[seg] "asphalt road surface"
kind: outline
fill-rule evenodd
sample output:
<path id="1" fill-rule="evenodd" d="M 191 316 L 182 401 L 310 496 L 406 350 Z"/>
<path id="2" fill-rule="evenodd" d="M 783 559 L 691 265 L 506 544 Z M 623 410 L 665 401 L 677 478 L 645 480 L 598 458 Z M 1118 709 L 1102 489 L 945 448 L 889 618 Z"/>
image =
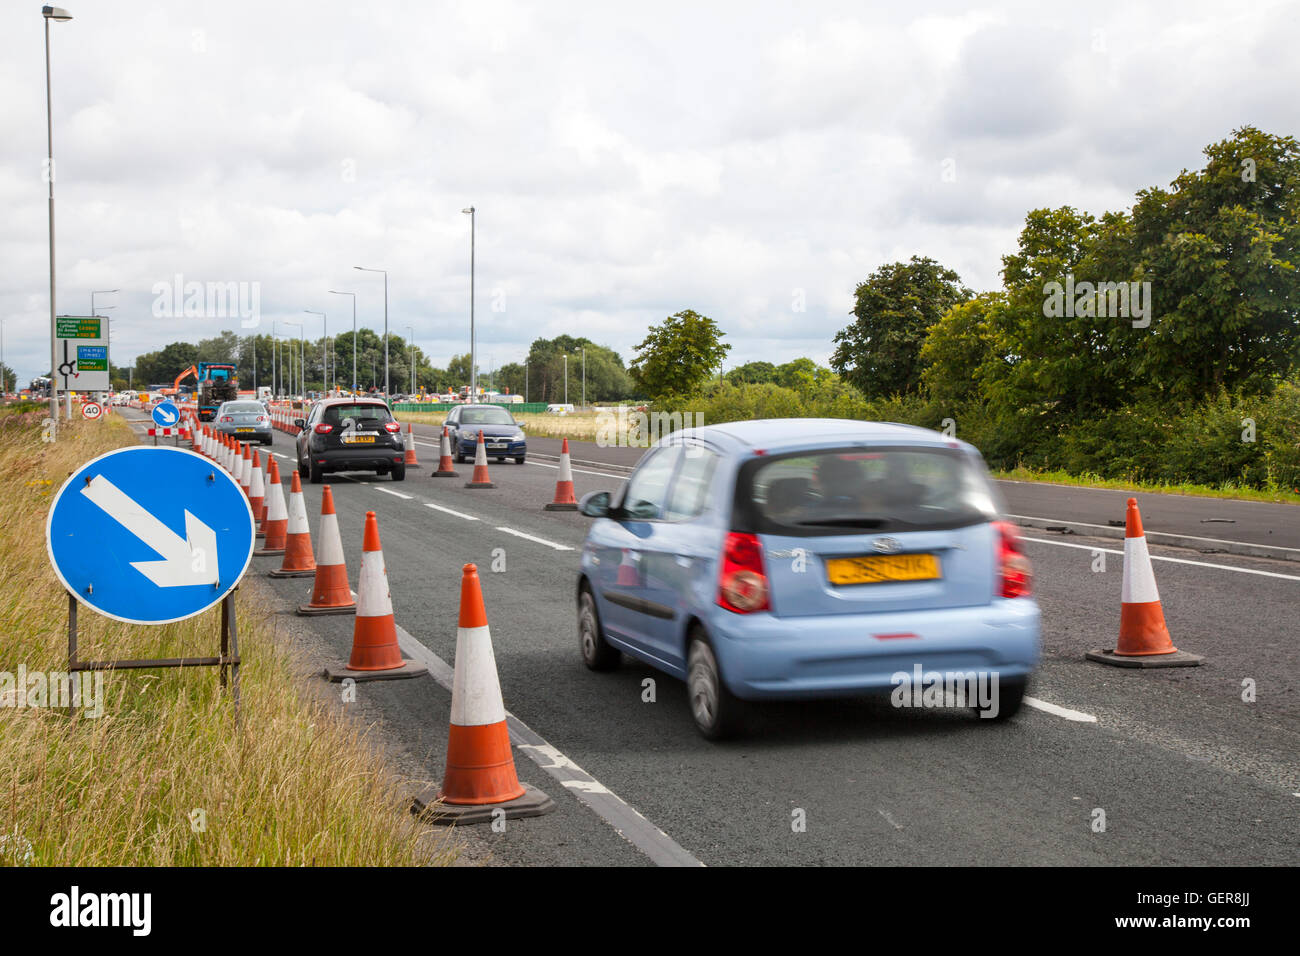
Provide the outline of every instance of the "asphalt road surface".
<path id="1" fill-rule="evenodd" d="M 579 552 L 589 518 L 542 509 L 554 492 L 556 441 L 531 438 L 529 464 L 491 464 L 495 490 L 466 489 L 468 463 L 457 480 L 429 477 L 437 460 L 436 429 L 418 426 L 420 463 L 401 483 L 368 475 L 331 476 L 351 579 L 356 581 L 365 511 L 377 512 L 397 623 L 449 665 L 454 659 L 461 565 L 478 564 L 506 707 L 553 748 L 515 749 L 519 776 L 553 796 L 559 810 L 484 837 L 498 863 L 652 865 L 655 847 L 678 861 L 710 865 L 1109 864 L 1295 865 L 1300 859 L 1300 687 L 1295 609 L 1300 601 L 1300 567 L 1293 562 L 1152 545 L 1157 580 L 1174 643 L 1208 659 L 1204 667 L 1147 671 L 1111 668 L 1083 660 L 1086 649 L 1113 646 L 1119 618 L 1122 544 L 1114 539 L 1025 530 L 1044 622 L 1044 659 L 1027 707 L 1009 723 L 993 725 L 965 712 L 895 710 L 887 702 L 859 701 L 765 705 L 754 710 L 748 736 L 725 744 L 706 743 L 693 728 L 682 683 L 631 660 L 611 675 L 588 672 L 578 656 L 573 596 Z M 1237 535 L 1295 546 L 1300 539 L 1300 509 L 1247 503 L 1140 495 L 1147 526 L 1230 539 Z M 383 716 L 386 731 L 422 761 L 431 781 L 441 778 L 451 693 L 433 679 L 357 685 Z M 1009 509 L 1038 517 L 1101 524 L 1122 519 L 1125 494 L 1009 483 Z M 616 488 L 641 452 L 572 443 L 577 493 Z M 280 558 L 254 558 L 254 568 L 281 599 L 267 614 L 287 616 L 308 594 L 311 579 L 265 579 Z M 345 659 L 351 644 L 352 618 L 328 616 L 308 622 Z M 619 798 L 634 811 L 622 832 L 581 798 L 593 792 L 605 810 Z M 588 775 L 581 785 L 564 786 L 540 767 L 577 765 Z M 293 439 L 277 432 L 274 447 L 284 472 L 293 465 Z M 305 485 L 314 535 L 321 486 Z M 645 680 L 654 680 L 654 702 L 645 701 Z"/>

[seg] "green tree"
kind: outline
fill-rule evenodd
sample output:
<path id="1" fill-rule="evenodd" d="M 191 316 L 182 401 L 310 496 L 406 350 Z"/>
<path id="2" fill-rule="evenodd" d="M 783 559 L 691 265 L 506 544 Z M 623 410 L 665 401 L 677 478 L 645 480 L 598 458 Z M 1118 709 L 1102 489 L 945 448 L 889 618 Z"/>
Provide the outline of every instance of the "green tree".
<path id="1" fill-rule="evenodd" d="M 735 384 L 755 384 L 774 383 L 778 381 L 777 367 L 768 361 L 755 361 L 736 367 L 725 374 L 726 380 Z"/>
<path id="2" fill-rule="evenodd" d="M 714 320 L 688 309 L 668 317 L 661 325 L 651 328 L 643 341 L 635 347 L 637 354 L 629 369 L 636 384 L 655 400 L 690 393 L 707 381 L 720 366 L 731 346 L 721 341 L 724 335 Z"/>
<path id="3" fill-rule="evenodd" d="M 914 392 L 919 386 L 921 369 L 920 350 L 927 332 L 953 305 L 971 298 L 971 291 L 962 286 L 958 274 L 931 259 L 913 256 L 908 263 L 898 262 L 880 267 L 855 289 L 854 322 L 834 336 L 835 347 L 830 366 L 870 399 Z"/>

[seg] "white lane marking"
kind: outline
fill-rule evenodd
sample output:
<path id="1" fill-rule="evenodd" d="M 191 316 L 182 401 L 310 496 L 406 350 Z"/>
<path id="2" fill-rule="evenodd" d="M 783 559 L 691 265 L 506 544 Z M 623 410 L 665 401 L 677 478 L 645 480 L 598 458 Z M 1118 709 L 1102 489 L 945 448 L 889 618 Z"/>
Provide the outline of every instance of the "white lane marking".
<path id="1" fill-rule="evenodd" d="M 554 542 L 503 526 L 499 526 L 495 529 L 524 539 L 525 539 L 550 547 L 558 551 L 570 551 L 575 550 L 573 547 L 564 545 Z"/>
<path id="2" fill-rule="evenodd" d="M 623 479 L 627 478 L 628 474 L 618 474 L 589 470 L 575 467 L 570 470 L 576 473 Z M 555 469 L 558 469 L 559 465 L 530 460 L 526 460 L 526 464 Z"/>
<path id="3" fill-rule="evenodd" d="M 1264 547 L 1274 550 L 1293 552 L 1300 552 L 1300 549 L 1283 547 L 1271 544 L 1266 545 L 1230 539 L 1223 539 L 1169 532 L 1152 531 L 1148 529 L 1147 534 L 1152 535 L 1223 544 Z M 1123 526 L 1104 525 L 1068 519 L 1060 519 L 1010 514 L 1006 517 L 1044 522 L 1059 523 L 1063 525 L 1075 525 L 1087 527 L 1116 530 L 1120 530 Z"/>
<path id="4" fill-rule="evenodd" d="M 275 457 L 280 458 L 286 460 L 290 460 L 290 456 L 276 452 L 271 452 Z"/>
<path id="5" fill-rule="evenodd" d="M 1033 697 L 1027 696 L 1023 698 L 1023 703 L 1031 707 L 1072 721 L 1097 723 L 1097 716 L 1059 706 Z"/>
<path id="6" fill-rule="evenodd" d="M 897 830 L 901 830 L 903 829 L 902 825 L 898 824 L 888 812 L 882 809 L 878 809 L 878 813 Z"/>
<path id="7" fill-rule="evenodd" d="M 1260 570 L 1157 555 L 1150 555 L 1151 561 L 1162 561 L 1208 568 L 1296 581 L 1300 581 L 1300 576 Z M 1022 536 L 1022 540 L 1084 550 L 1097 551 L 1121 555 L 1124 551 L 1110 548 L 1099 548 L 1086 545 Z"/>
<path id="8" fill-rule="evenodd" d="M 376 490 L 406 500 L 411 500 L 413 496 L 382 487 L 377 487 Z"/>
<path id="9" fill-rule="evenodd" d="M 704 866 L 702 862 L 693 856 L 632 807 L 544 739 L 514 714 L 507 712 L 506 717 L 512 743 L 542 769 L 615 830 L 620 835 L 659 866 Z M 455 669 L 398 624 L 396 630 L 400 649 L 411 659 L 426 666 L 434 679 L 450 693 L 454 688 Z"/>
<path id="10" fill-rule="evenodd" d="M 470 521 L 476 521 L 480 519 L 477 517 L 434 504 L 426 502 L 423 506 Z"/>

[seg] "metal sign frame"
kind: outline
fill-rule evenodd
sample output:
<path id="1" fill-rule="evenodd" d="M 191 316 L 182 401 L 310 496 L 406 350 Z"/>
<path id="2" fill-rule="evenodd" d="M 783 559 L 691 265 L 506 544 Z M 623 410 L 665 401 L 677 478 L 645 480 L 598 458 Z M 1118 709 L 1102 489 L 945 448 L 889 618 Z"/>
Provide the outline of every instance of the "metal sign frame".
<path id="1" fill-rule="evenodd" d="M 148 658 L 81 661 L 77 659 L 78 639 L 78 601 L 74 592 L 68 591 L 68 650 L 69 672 L 108 670 L 157 669 L 210 666 L 219 667 L 219 686 L 224 691 L 228 685 L 231 691 L 236 727 L 239 723 L 239 670 L 241 662 L 238 645 L 237 623 L 234 597 L 237 587 L 226 594 L 221 603 L 220 651 L 217 657 Z"/>

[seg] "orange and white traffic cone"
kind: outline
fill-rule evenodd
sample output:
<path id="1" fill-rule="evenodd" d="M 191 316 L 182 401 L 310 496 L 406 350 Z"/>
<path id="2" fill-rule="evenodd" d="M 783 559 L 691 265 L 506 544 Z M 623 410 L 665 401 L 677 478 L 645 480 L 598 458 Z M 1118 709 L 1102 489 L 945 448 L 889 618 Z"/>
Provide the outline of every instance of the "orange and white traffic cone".
<path id="1" fill-rule="evenodd" d="M 413 811 L 434 824 L 458 824 L 493 821 L 501 810 L 506 818 L 536 816 L 554 810 L 554 802 L 543 792 L 519 782 L 515 767 L 503 700 L 476 565 L 466 564 L 463 568 L 450 721 L 445 774 L 440 788 L 430 788 L 414 800 Z"/>
<path id="2" fill-rule="evenodd" d="M 298 471 L 294 470 L 292 474 L 284 559 L 280 568 L 268 572 L 271 577 L 297 577 L 314 576 L 316 567 L 312 547 L 305 501 Z"/>
<path id="3" fill-rule="evenodd" d="M 277 463 L 272 459 L 270 466 L 270 480 L 266 490 L 267 512 L 263 527 L 265 538 L 263 548 L 253 553 L 260 556 L 284 555 L 286 547 L 288 517 Z"/>
<path id="4" fill-rule="evenodd" d="M 315 579 L 310 603 L 299 607 L 297 612 L 302 615 L 345 614 L 356 612 L 356 603 L 350 590 L 339 529 L 330 484 L 323 487 L 320 522 L 317 539 L 320 545 L 320 556 L 316 566 Z"/>
<path id="5" fill-rule="evenodd" d="M 404 463 L 407 466 L 418 466 L 418 462 L 415 447 L 412 424 L 408 423 L 407 432 L 407 447 L 405 452 Z"/>
<path id="6" fill-rule="evenodd" d="M 250 497 L 251 475 L 251 453 L 249 443 L 240 442 L 241 452 L 237 465 L 238 482 L 246 497 Z"/>
<path id="7" fill-rule="evenodd" d="M 1167 628 L 1150 558 L 1139 509 L 1135 498 L 1128 498 L 1127 505 L 1119 638 L 1114 650 L 1091 650 L 1085 654 L 1087 659 L 1117 666 L 1144 668 L 1200 665 L 1204 657 L 1181 651 L 1174 646 Z"/>
<path id="8" fill-rule="evenodd" d="M 352 652 L 347 666 L 326 666 L 325 675 L 328 680 L 337 682 L 349 677 L 355 680 L 401 679 L 425 675 L 429 672 L 425 666 L 403 659 L 398 645 L 395 621 L 375 512 L 369 511 L 366 515 Z"/>
<path id="9" fill-rule="evenodd" d="M 432 477 L 457 477 L 458 473 L 454 469 L 454 463 L 450 448 L 449 436 L 447 428 L 444 424 L 440 441 L 440 456 L 438 468 L 434 473 Z"/>
<path id="10" fill-rule="evenodd" d="M 568 442 L 567 437 L 563 441 L 554 500 L 544 506 L 544 510 L 577 510 L 577 501 L 575 497 Z"/>
<path id="11" fill-rule="evenodd" d="M 265 537 L 265 533 L 261 527 L 265 509 L 265 481 L 258 451 L 254 451 L 251 462 L 252 468 L 249 491 L 249 501 L 257 526 L 256 537 Z"/>
<path id="12" fill-rule="evenodd" d="M 492 488 L 496 487 L 489 476 L 486 454 L 486 448 L 482 431 L 480 429 L 476 445 L 474 468 L 470 481 L 465 484 L 465 488 Z"/>

